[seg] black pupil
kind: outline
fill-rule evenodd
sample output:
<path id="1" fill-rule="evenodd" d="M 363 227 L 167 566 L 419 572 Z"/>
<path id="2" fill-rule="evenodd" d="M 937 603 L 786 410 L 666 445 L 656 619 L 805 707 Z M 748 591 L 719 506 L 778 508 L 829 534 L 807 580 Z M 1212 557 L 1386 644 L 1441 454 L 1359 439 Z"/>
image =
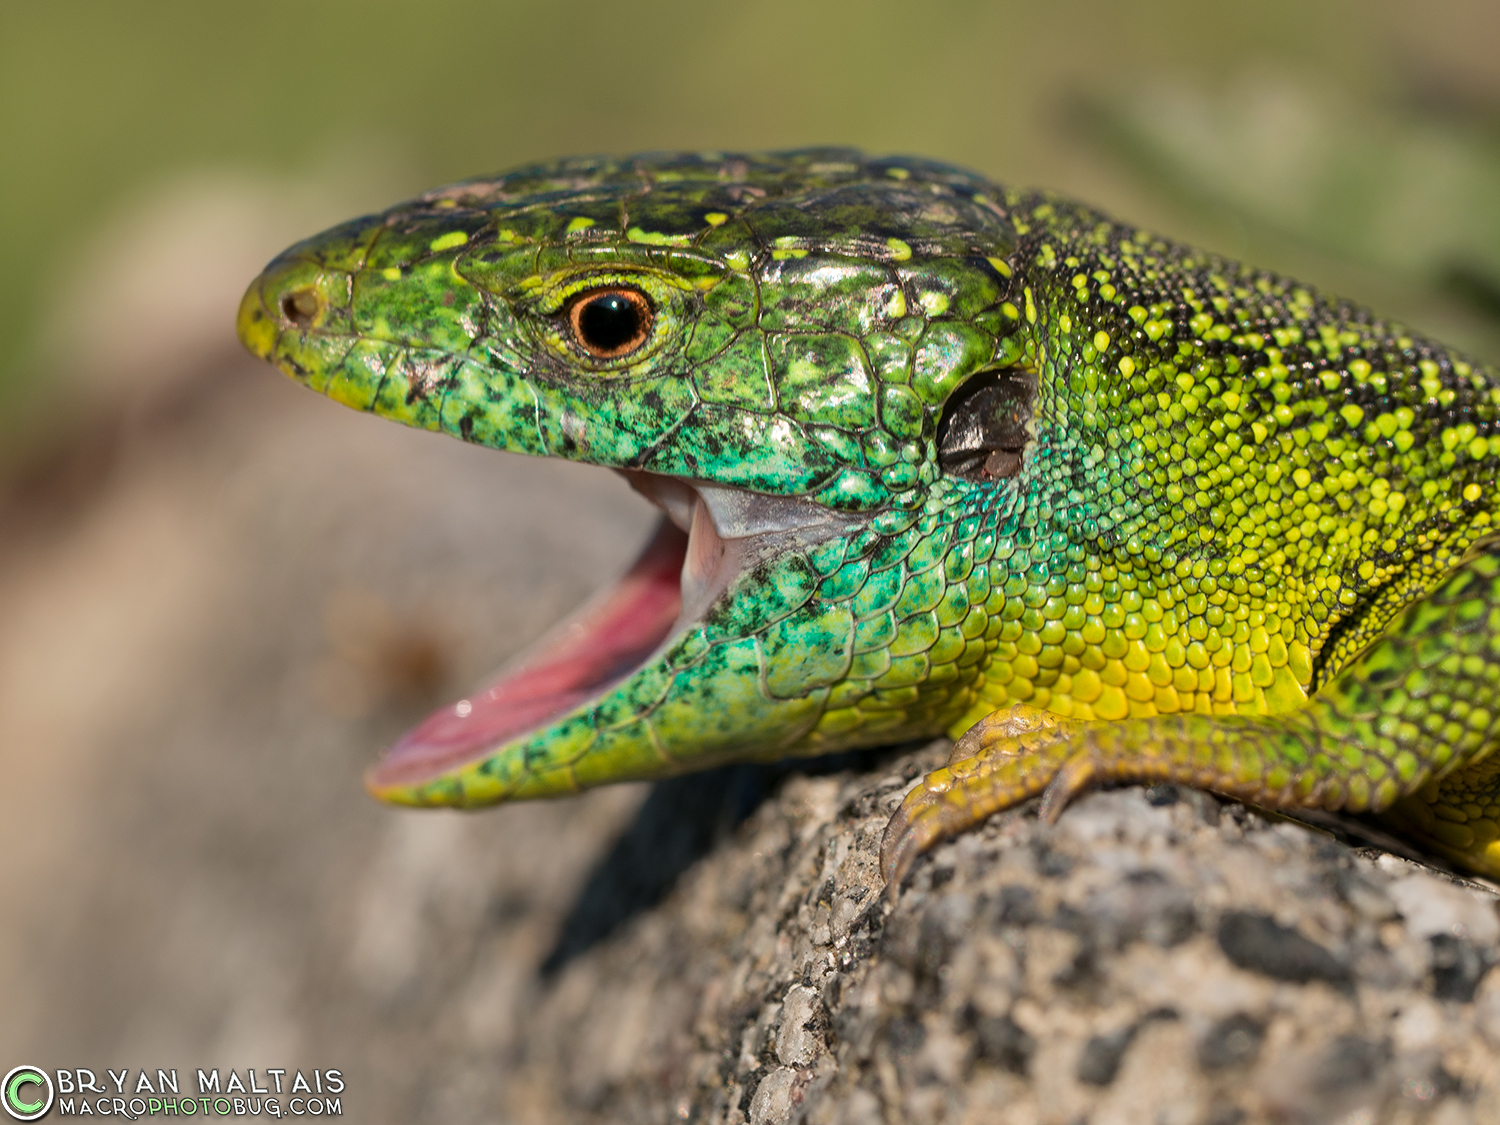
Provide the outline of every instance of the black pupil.
<path id="1" fill-rule="evenodd" d="M 578 329 L 584 343 L 600 351 L 611 352 L 621 349 L 637 340 L 642 331 L 642 313 L 636 302 L 621 294 L 603 294 L 587 301 L 579 312 Z"/>

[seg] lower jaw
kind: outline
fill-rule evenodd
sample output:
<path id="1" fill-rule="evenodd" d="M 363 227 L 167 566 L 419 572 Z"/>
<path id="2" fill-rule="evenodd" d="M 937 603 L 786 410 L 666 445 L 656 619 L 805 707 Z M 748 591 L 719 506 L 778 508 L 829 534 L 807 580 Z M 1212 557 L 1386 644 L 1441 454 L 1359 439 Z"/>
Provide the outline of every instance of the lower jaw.
<path id="1" fill-rule="evenodd" d="M 401 738 L 367 774 L 367 786 L 376 796 L 400 800 L 400 792 L 457 772 L 607 691 L 641 667 L 677 630 L 682 611 L 681 579 L 689 546 L 689 536 L 664 518 L 634 563 L 616 583 L 596 595 L 499 672 L 488 684 L 433 714 Z"/>
<path id="2" fill-rule="evenodd" d="M 470 803 L 461 776 L 487 789 L 492 782 L 474 776 L 481 763 L 517 751 L 545 770 L 546 745 L 536 737 L 604 704 L 614 690 L 661 661 L 680 637 L 698 626 L 739 577 L 759 564 L 845 524 L 836 516 L 804 528 L 782 526 L 798 517 L 797 500 L 764 497 L 731 495 L 704 485 L 710 501 L 684 481 L 631 472 L 629 482 L 668 515 L 625 575 L 559 624 L 480 689 L 433 714 L 398 741 L 367 776 L 367 787 L 379 798 L 406 803 Z M 729 539 L 719 533 L 715 512 L 741 534 Z M 493 773 L 513 775 L 514 771 L 495 762 Z M 559 786 L 565 791 L 579 787 L 570 781 Z M 728 684 L 719 684 L 719 692 L 734 691 Z"/>

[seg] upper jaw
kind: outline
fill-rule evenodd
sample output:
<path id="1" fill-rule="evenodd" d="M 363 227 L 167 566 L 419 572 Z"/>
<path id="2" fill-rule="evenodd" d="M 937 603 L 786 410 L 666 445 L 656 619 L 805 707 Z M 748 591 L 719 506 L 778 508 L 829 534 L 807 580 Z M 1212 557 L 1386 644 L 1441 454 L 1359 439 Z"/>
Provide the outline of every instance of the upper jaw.
<path id="1" fill-rule="evenodd" d="M 705 481 L 671 477 L 639 470 L 616 469 L 639 494 L 661 509 L 681 530 L 692 531 L 694 504 L 701 503 L 707 511 L 718 536 L 725 540 L 752 538 L 776 533 L 830 531 L 842 530 L 859 521 L 845 514 L 803 498 L 764 494 Z"/>
<path id="2" fill-rule="evenodd" d="M 681 579 L 682 605 L 674 637 L 701 620 L 715 603 L 728 593 L 735 580 L 763 559 L 847 533 L 864 520 L 801 498 L 757 493 L 732 487 L 637 470 L 616 469 L 639 494 L 663 511 L 667 519 L 689 535 Z"/>

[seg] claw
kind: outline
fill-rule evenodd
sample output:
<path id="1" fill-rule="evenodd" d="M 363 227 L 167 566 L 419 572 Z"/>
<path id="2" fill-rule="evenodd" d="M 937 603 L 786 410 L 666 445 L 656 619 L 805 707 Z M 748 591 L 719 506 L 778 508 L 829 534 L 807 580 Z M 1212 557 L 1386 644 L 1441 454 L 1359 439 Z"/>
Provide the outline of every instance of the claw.
<path id="1" fill-rule="evenodd" d="M 892 817 L 887 826 L 882 843 L 881 866 L 886 879 L 887 896 L 893 903 L 897 897 L 900 886 L 915 860 L 925 849 L 926 843 L 920 841 L 909 820 L 905 815 L 906 809 L 904 803 Z"/>
<path id="2" fill-rule="evenodd" d="M 944 767 L 928 773 L 905 797 L 888 822 L 882 841 L 881 865 L 886 877 L 888 895 L 894 901 L 900 885 L 915 859 L 944 836 L 941 821 L 942 804 L 937 803 L 953 786 L 956 779 L 950 768 Z"/>
<path id="3" fill-rule="evenodd" d="M 1050 825 L 1055 824 L 1067 805 L 1091 784 L 1097 774 L 1092 750 L 1084 749 L 1079 751 L 1067 760 L 1047 785 L 1038 808 L 1038 816 L 1041 821 Z"/>

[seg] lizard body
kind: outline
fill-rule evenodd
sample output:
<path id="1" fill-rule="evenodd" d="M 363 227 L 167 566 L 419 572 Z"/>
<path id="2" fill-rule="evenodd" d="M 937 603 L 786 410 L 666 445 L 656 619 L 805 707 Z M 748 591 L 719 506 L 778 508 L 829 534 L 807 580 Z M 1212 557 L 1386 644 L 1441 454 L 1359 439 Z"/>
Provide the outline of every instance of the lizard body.
<path id="1" fill-rule="evenodd" d="M 567 160 L 449 186 L 298 244 L 276 259 L 248 290 L 238 318 L 242 341 L 301 382 L 355 408 L 513 452 L 568 458 L 618 469 L 667 515 L 630 573 L 498 678 L 405 736 L 370 774 L 375 794 L 403 803 L 480 805 L 745 760 L 811 755 L 947 732 L 958 738 L 953 759 L 910 793 L 888 832 L 887 871 L 896 879 L 922 847 L 1040 791 L 1050 817 L 1084 784 L 1171 779 L 1271 806 L 1380 811 L 1404 834 L 1476 871 L 1500 875 L 1500 549 L 1494 538 L 1500 446 L 1500 371 L 1296 282 L 1170 242 L 1052 194 L 1011 190 L 946 165 L 832 149 L 762 155 L 686 154 Z"/>

